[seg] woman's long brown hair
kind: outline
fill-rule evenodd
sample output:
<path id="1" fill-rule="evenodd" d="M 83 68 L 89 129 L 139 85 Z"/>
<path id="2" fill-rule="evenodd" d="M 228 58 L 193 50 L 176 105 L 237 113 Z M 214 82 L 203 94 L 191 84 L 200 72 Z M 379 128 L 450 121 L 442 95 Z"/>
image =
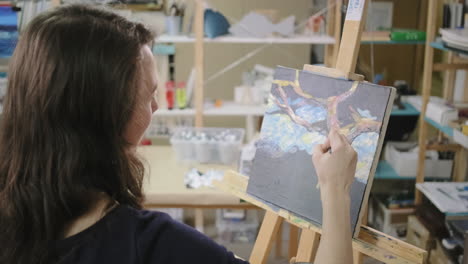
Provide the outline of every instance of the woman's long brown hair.
<path id="1" fill-rule="evenodd" d="M 99 8 L 76 4 L 59 8 L 42 14 L 35 18 L 21 36 L 9 66 L 9 79 L 0 131 L 0 263 L 14 264 L 50 263 L 51 251 L 56 240 L 60 238 L 66 224 L 82 214 L 90 207 L 97 192 L 104 192 L 120 203 L 139 208 L 142 197 L 141 187 L 144 170 L 142 163 L 131 152 L 123 134 L 137 99 L 138 78 L 141 59 L 140 51 L 142 46 L 152 42 L 153 33 L 140 23 L 132 22 L 112 12 Z"/>

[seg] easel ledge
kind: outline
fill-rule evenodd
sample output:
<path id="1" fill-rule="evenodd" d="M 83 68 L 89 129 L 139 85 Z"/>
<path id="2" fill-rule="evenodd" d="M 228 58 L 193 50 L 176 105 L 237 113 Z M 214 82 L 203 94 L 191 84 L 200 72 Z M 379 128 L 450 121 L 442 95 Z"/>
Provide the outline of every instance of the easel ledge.
<path id="1" fill-rule="evenodd" d="M 359 236 L 353 239 L 353 249 L 385 263 L 393 264 L 394 263 L 419 263 L 423 264 L 426 258 L 427 253 L 426 251 L 378 231 L 366 226 L 361 226 Z M 284 210 L 277 211 L 259 199 L 247 194 L 248 177 L 233 171 L 227 171 L 222 181 L 215 181 L 214 184 L 217 188 L 232 194 L 248 202 L 266 210 L 266 211 L 280 216 L 291 224 L 306 230 L 310 230 L 317 233 L 321 232 L 321 228 L 302 218 L 296 216 Z"/>

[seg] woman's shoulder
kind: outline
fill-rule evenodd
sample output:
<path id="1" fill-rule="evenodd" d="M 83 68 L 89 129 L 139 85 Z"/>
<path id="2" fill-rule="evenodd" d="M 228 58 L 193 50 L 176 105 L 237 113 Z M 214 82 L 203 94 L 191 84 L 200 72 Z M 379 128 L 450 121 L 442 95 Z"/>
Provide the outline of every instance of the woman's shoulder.
<path id="1" fill-rule="evenodd" d="M 137 235 L 138 247 L 140 252 L 139 256 L 143 263 L 184 263 L 202 261 L 206 263 L 228 264 L 233 263 L 246 263 L 236 259 L 232 253 L 227 251 L 224 247 L 216 243 L 210 238 L 191 227 L 175 220 L 165 213 L 156 211 L 141 210 L 128 208 L 128 212 L 132 217 L 135 222 L 135 230 Z"/>
<path id="2" fill-rule="evenodd" d="M 57 244 L 58 258 L 64 260 L 58 263 L 113 263 L 146 263 L 160 263 L 183 264 L 190 262 L 212 264 L 223 264 L 246 263 L 236 259 L 233 254 L 203 234 L 189 226 L 174 220 L 167 214 L 162 212 L 136 209 L 125 205 L 119 205 L 97 223 L 88 229 L 74 236 L 61 241 Z"/>

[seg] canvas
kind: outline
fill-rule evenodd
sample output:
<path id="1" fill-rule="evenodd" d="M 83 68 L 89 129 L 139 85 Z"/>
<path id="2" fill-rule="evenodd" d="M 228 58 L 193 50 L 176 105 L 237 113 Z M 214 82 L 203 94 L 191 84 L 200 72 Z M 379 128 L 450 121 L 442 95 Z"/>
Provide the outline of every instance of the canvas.
<path id="1" fill-rule="evenodd" d="M 322 222 L 322 210 L 319 190 L 317 186 L 318 181 L 311 157 L 314 147 L 318 144 L 324 143 L 331 127 L 336 127 L 346 136 L 358 155 L 358 163 L 354 181 L 351 187 L 351 224 L 353 233 L 358 222 L 363 201 L 366 201 L 379 156 L 388 118 L 393 102 L 394 88 L 375 85 L 370 83 L 352 81 L 328 77 L 309 72 L 282 67 L 278 67 L 275 73 L 268 104 L 261 130 L 260 139 L 256 142 L 257 147 L 249 180 L 247 192 L 258 198 L 306 219 L 320 226 Z"/>

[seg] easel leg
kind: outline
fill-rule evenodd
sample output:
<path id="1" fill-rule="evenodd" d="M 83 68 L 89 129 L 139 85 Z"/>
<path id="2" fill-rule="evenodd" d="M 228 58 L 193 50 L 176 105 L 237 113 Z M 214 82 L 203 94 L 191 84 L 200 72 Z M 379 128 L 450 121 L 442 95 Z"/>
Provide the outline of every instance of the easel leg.
<path id="1" fill-rule="evenodd" d="M 276 258 L 278 258 L 282 256 L 282 252 L 283 234 L 283 221 L 281 221 L 279 225 L 279 230 L 276 238 L 275 253 Z"/>
<path id="2" fill-rule="evenodd" d="M 290 258 L 297 256 L 298 244 L 299 229 L 297 226 L 290 224 L 289 226 L 290 230 L 289 235 L 288 257 L 288 259 L 292 259 Z"/>
<path id="3" fill-rule="evenodd" d="M 353 263 L 356 264 L 362 264 L 364 259 L 364 253 L 363 255 L 360 251 L 354 250 L 353 251 Z M 369 214 L 368 207 L 368 203 L 365 208 L 365 212 L 362 216 L 361 225 L 367 225 L 368 221 L 368 212 Z"/>
<path id="4" fill-rule="evenodd" d="M 360 252 L 356 250 L 353 250 L 353 263 L 356 264 L 362 264 L 363 262 L 364 255 Z"/>
<path id="5" fill-rule="evenodd" d="M 298 253 L 296 258 L 296 262 L 313 262 L 315 258 L 318 248 L 320 240 L 320 234 L 311 230 L 307 229 L 303 229 L 301 235 L 299 244 Z"/>
<path id="6" fill-rule="evenodd" d="M 278 215 L 272 212 L 266 212 L 265 216 L 256 241 L 249 260 L 250 264 L 265 264 L 268 258 L 274 238 L 278 231 L 281 221 L 282 223 L 282 218 Z"/>

